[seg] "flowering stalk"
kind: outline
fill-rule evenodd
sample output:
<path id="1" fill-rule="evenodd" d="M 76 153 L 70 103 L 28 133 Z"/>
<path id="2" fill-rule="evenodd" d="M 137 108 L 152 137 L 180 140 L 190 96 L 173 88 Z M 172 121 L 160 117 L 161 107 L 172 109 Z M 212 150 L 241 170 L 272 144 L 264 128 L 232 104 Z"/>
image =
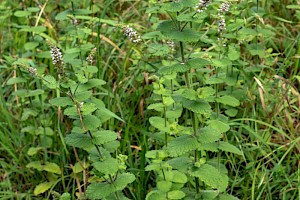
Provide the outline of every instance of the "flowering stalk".
<path id="1" fill-rule="evenodd" d="M 225 14 L 225 13 L 229 11 L 230 5 L 228 2 L 224 2 L 224 4 L 223 2 L 218 10 L 219 11 L 218 16 L 219 17 L 218 24 L 218 28 L 219 36 L 221 36 L 217 39 L 220 41 L 221 41 L 222 45 L 225 46 L 227 45 L 223 43 L 224 38 L 222 36 L 226 29 Z"/>
<path id="2" fill-rule="evenodd" d="M 208 5 L 210 4 L 211 0 L 199 0 L 199 2 L 196 7 L 197 12 L 200 13 L 207 9 Z"/>
<path id="3" fill-rule="evenodd" d="M 48 45 L 50 46 L 50 53 L 52 58 L 52 62 L 57 68 L 58 73 L 59 75 L 59 79 L 60 77 L 60 76 L 64 74 L 63 64 L 63 59 L 62 54 L 60 49 L 52 43 L 53 42 L 48 41 Z"/>
<path id="4" fill-rule="evenodd" d="M 137 43 L 141 41 L 141 37 L 139 36 L 135 30 L 128 25 L 123 27 L 124 35 L 128 37 L 132 42 Z"/>

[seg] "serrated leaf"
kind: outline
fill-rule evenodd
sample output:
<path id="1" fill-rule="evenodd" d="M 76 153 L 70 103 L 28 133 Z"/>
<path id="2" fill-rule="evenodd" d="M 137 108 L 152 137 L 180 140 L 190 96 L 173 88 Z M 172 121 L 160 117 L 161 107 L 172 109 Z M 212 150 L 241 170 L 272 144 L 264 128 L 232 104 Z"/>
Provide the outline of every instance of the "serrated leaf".
<path id="1" fill-rule="evenodd" d="M 178 31 L 178 28 L 175 26 L 173 21 L 171 20 L 167 20 L 169 21 L 164 21 L 159 24 L 157 29 L 165 36 L 169 39 L 178 41 L 187 42 L 196 42 L 200 39 L 201 35 L 199 33 L 192 29 L 185 29 L 182 31 Z"/>
<path id="2" fill-rule="evenodd" d="M 38 184 L 35 188 L 33 193 L 36 195 L 42 194 L 43 193 L 50 189 L 55 182 L 56 181 L 52 181 L 50 182 L 45 182 Z"/>
<path id="3" fill-rule="evenodd" d="M 83 92 L 78 92 L 75 94 L 75 98 L 78 102 L 82 102 L 89 99 L 89 97 L 90 99 L 92 95 L 92 91 L 81 91 Z"/>
<path id="4" fill-rule="evenodd" d="M 166 148 L 167 151 L 170 155 L 170 157 L 177 157 L 191 151 L 196 149 L 199 147 L 199 143 L 197 141 L 193 136 L 188 135 L 185 135 L 178 137 L 169 142 L 168 146 Z"/>
<path id="5" fill-rule="evenodd" d="M 233 64 L 232 63 L 229 59 L 225 59 L 226 58 L 222 59 L 212 59 L 212 65 L 218 68 L 224 68 L 229 67 Z"/>
<path id="6" fill-rule="evenodd" d="M 90 199 L 102 199 L 106 197 L 115 191 L 115 189 L 111 184 L 105 183 L 91 183 L 87 188 L 86 194 L 87 192 L 87 197 Z"/>
<path id="7" fill-rule="evenodd" d="M 58 97 L 53 99 L 52 99 L 48 102 L 51 104 L 55 106 L 61 106 L 63 107 L 69 105 L 75 105 L 75 103 L 70 99 L 72 98 L 66 97 Z"/>
<path id="8" fill-rule="evenodd" d="M 88 135 L 84 134 L 73 133 L 68 135 L 67 135 L 65 139 L 66 144 L 70 146 L 84 149 L 88 149 L 93 147 L 94 145 L 92 143 L 91 139 Z"/>
<path id="9" fill-rule="evenodd" d="M 35 134 L 38 135 L 45 135 L 50 136 L 54 135 L 54 131 L 49 127 L 39 127 L 35 130 Z"/>
<path id="10" fill-rule="evenodd" d="M 224 95 L 224 96 L 216 98 L 216 101 L 220 103 L 234 107 L 236 107 L 240 105 L 240 104 L 239 100 L 232 96 L 226 95 Z"/>
<path id="11" fill-rule="evenodd" d="M 64 111 L 64 115 L 71 116 L 75 116 L 79 115 L 78 112 L 77 107 L 75 106 L 71 106 L 67 107 Z"/>
<path id="12" fill-rule="evenodd" d="M 212 113 L 211 112 L 211 107 L 208 102 L 201 100 L 184 100 L 183 103 L 183 107 L 195 113 L 200 114 L 204 114 L 204 115 Z"/>
<path id="13" fill-rule="evenodd" d="M 175 73 L 179 73 L 180 72 L 182 73 L 188 71 L 190 69 L 188 65 L 180 63 L 177 63 L 169 66 L 165 66 L 161 67 L 158 71 L 158 74 L 163 75 L 167 75 Z"/>
<path id="14" fill-rule="evenodd" d="M 98 131 L 94 133 L 92 133 L 93 137 L 93 144 L 100 145 L 116 140 L 118 138 L 118 134 L 112 131 L 108 130 L 104 130 L 102 131 Z"/>
<path id="15" fill-rule="evenodd" d="M 239 155 L 243 155 L 243 153 L 236 147 L 227 142 L 220 141 L 218 148 L 223 151 L 229 152 Z"/>
<path id="16" fill-rule="evenodd" d="M 180 171 L 185 171 L 183 172 L 187 171 L 188 167 L 193 163 L 192 159 L 188 157 L 177 157 L 179 158 L 174 158 L 170 160 L 167 161 L 167 163 L 171 166 L 172 166 L 173 169 L 176 169 Z"/>
<path id="17" fill-rule="evenodd" d="M 211 85 L 215 84 L 219 84 L 224 83 L 224 80 L 220 78 L 216 77 L 210 77 L 204 82 L 207 84 Z"/>
<path id="18" fill-rule="evenodd" d="M 123 190 L 127 185 L 131 183 L 135 180 L 135 176 L 133 174 L 129 173 L 123 173 L 119 175 L 114 184 L 114 185 L 117 191 L 118 190 Z"/>
<path id="19" fill-rule="evenodd" d="M 10 85 L 21 83 L 27 82 L 27 80 L 23 78 L 19 77 L 15 77 L 17 78 L 10 78 L 7 82 L 7 83 L 5 84 Z"/>
<path id="20" fill-rule="evenodd" d="M 95 169 L 100 172 L 106 175 L 115 175 L 117 173 L 118 169 L 118 161 L 114 158 L 108 158 L 103 161 L 102 161 L 95 162 L 92 164 Z"/>
<path id="21" fill-rule="evenodd" d="M 202 199 L 209 200 L 215 200 L 216 196 L 217 197 L 219 193 L 219 191 L 215 190 L 204 190 L 200 191 L 200 192 Z"/>
<path id="22" fill-rule="evenodd" d="M 151 44 L 150 46 L 149 44 L 148 51 L 148 52 L 154 56 L 162 56 L 166 55 L 170 53 L 170 47 L 168 45 L 164 44 Z"/>
<path id="23" fill-rule="evenodd" d="M 220 194 L 218 200 L 239 200 L 239 198 L 232 196 L 234 195 L 224 194 Z"/>
<path id="24" fill-rule="evenodd" d="M 219 172 L 216 168 L 208 164 L 204 164 L 199 167 L 199 168 L 194 169 L 189 173 L 193 176 L 197 177 L 207 185 L 213 188 L 213 189 L 217 189 L 221 191 L 221 192 L 225 191 L 228 185 L 228 176 Z"/>
<path id="25" fill-rule="evenodd" d="M 188 181 L 187 176 L 183 173 L 179 171 L 175 170 L 172 170 L 173 174 L 173 177 L 171 181 L 175 183 L 186 183 Z"/>
<path id="26" fill-rule="evenodd" d="M 164 3 L 161 8 L 163 10 L 161 11 L 173 12 L 177 12 L 181 11 L 184 7 L 182 3 L 180 2 L 167 2 L 169 3 Z"/>
<path id="27" fill-rule="evenodd" d="M 205 67 L 212 64 L 211 63 L 211 62 L 205 59 L 201 58 L 194 58 L 189 60 L 188 59 L 187 64 L 188 66 L 193 69 L 203 69 L 201 68 Z"/>
<path id="28" fill-rule="evenodd" d="M 202 150 L 214 152 L 218 152 L 219 151 L 218 146 L 219 145 L 215 142 L 211 142 L 213 143 L 205 143 L 201 144 L 199 148 L 198 149 L 198 150 Z"/>
<path id="29" fill-rule="evenodd" d="M 167 157 L 167 153 L 163 150 L 152 150 L 150 151 L 149 151 L 145 154 L 146 158 L 158 159 L 162 160 Z"/>
<path id="30" fill-rule="evenodd" d="M 167 192 L 170 191 L 171 187 L 172 187 L 172 183 L 169 181 L 158 181 L 157 184 L 157 189 L 163 192 Z"/>
<path id="31" fill-rule="evenodd" d="M 181 199 L 185 197 L 185 193 L 182 191 L 178 190 L 174 190 L 169 192 L 168 193 L 168 198 L 171 199 Z"/>
<path id="32" fill-rule="evenodd" d="M 47 171 L 52 173 L 61 174 L 61 170 L 59 166 L 55 163 L 48 162 L 43 166 L 43 170 Z"/>
<path id="33" fill-rule="evenodd" d="M 197 99 L 197 95 L 196 91 L 191 88 L 185 88 L 182 93 L 182 96 L 187 99 L 191 100 L 195 100 Z"/>
<path id="34" fill-rule="evenodd" d="M 93 115 L 85 115 L 83 119 L 83 122 L 85 126 L 86 130 L 96 130 L 99 126 L 100 128 L 101 123 L 100 119 Z"/>
<path id="35" fill-rule="evenodd" d="M 92 114 L 96 109 L 97 111 L 97 108 L 95 104 L 94 103 L 90 103 L 90 102 L 88 103 L 84 103 L 80 109 L 82 113 L 82 115 L 87 115 Z"/>
<path id="36" fill-rule="evenodd" d="M 214 95 L 215 93 L 215 89 L 211 87 L 202 87 L 197 89 L 197 94 L 198 98 L 203 99 L 209 98 L 210 97 Z"/>
<path id="37" fill-rule="evenodd" d="M 161 131 L 165 132 L 170 133 L 170 127 L 168 122 L 164 120 L 166 119 L 159 117 L 151 117 L 149 120 L 150 124 L 154 127 Z"/>
<path id="38" fill-rule="evenodd" d="M 260 58 L 264 58 L 265 50 L 264 52 L 264 47 L 262 45 L 258 44 L 251 44 L 247 46 L 247 48 L 252 56 L 258 55 Z"/>
<path id="39" fill-rule="evenodd" d="M 71 196 L 68 192 L 64 192 L 66 193 L 63 193 L 59 199 L 60 200 L 71 200 Z"/>
<path id="40" fill-rule="evenodd" d="M 221 121 L 217 120 L 210 120 L 206 123 L 211 127 L 214 129 L 218 130 L 220 133 L 224 133 L 230 130 L 230 126 L 227 124 Z"/>
<path id="41" fill-rule="evenodd" d="M 42 80 L 43 80 L 43 82 L 48 88 L 52 89 L 56 89 L 57 85 L 56 79 L 52 76 L 51 75 L 48 75 L 44 76 Z"/>
<path id="42" fill-rule="evenodd" d="M 208 127 L 201 128 L 198 135 L 197 136 L 198 139 L 201 144 L 209 143 L 214 142 L 219 140 L 221 136 L 221 133 L 215 129 L 212 128 L 212 127 L 206 126 Z"/>

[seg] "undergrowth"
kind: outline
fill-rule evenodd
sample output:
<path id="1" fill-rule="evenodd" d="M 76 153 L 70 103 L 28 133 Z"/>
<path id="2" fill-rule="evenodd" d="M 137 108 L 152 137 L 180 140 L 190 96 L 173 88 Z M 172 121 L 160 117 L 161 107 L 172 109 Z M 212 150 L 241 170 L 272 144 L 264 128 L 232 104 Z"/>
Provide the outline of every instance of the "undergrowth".
<path id="1" fill-rule="evenodd" d="M 300 199 L 300 135 L 299 54 L 300 50 L 299 33 L 300 6 L 296 0 L 226 1 L 221 0 L 137 1 L 77 1 L 1 1 L 0 6 L 1 52 L 0 122 L 0 199 L 227 199 Z"/>

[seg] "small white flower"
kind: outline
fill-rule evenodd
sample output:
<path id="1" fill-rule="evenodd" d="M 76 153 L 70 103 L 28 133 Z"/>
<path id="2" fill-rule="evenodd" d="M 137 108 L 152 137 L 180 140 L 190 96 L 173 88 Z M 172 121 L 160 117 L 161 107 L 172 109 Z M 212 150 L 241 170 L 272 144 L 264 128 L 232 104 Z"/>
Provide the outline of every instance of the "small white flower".
<path id="1" fill-rule="evenodd" d="M 199 0 L 199 2 L 196 7 L 197 12 L 200 13 L 207 9 L 208 6 L 211 0 Z"/>
<path id="2" fill-rule="evenodd" d="M 128 37 L 132 42 L 137 43 L 141 41 L 141 38 L 134 29 L 127 25 L 127 27 L 126 25 L 123 29 L 124 31 L 124 35 Z"/>

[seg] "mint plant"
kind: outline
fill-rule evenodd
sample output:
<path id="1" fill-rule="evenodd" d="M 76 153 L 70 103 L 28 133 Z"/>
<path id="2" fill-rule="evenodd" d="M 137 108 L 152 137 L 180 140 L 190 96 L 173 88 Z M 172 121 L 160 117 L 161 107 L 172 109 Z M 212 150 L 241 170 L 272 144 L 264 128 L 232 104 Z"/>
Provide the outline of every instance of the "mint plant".
<path id="1" fill-rule="evenodd" d="M 230 2 L 195 1 L 187 1 L 165 2 L 157 5 L 148 11 L 153 16 L 158 15 L 169 16 L 170 20 L 157 20 L 157 30 L 144 35 L 141 39 L 152 39 L 155 43 L 147 47 L 150 55 L 163 57 L 163 61 L 154 65 L 158 69 L 152 79 L 154 80 L 152 102 L 147 109 L 156 111 L 157 115 L 148 119 L 154 130 L 153 136 L 164 145 L 160 150 L 154 150 L 147 152 L 146 157 L 152 160 L 145 170 L 154 172 L 156 179 L 156 189 L 149 192 L 146 199 L 236 199 L 225 192 L 229 181 L 225 167 L 221 161 L 220 153 L 227 152 L 243 155 L 240 150 L 226 141 L 226 134 L 230 129 L 230 117 L 234 117 L 237 111 L 235 108 L 241 103 L 233 93 L 233 88 L 237 86 L 240 79 L 238 75 L 239 71 L 234 67 L 234 63 L 239 62 L 239 51 L 237 45 L 233 44 L 226 45 L 229 39 L 226 29 L 226 15 L 229 10 Z M 176 45 L 169 46 L 171 40 Z M 163 45 L 160 41 L 165 41 Z"/>

